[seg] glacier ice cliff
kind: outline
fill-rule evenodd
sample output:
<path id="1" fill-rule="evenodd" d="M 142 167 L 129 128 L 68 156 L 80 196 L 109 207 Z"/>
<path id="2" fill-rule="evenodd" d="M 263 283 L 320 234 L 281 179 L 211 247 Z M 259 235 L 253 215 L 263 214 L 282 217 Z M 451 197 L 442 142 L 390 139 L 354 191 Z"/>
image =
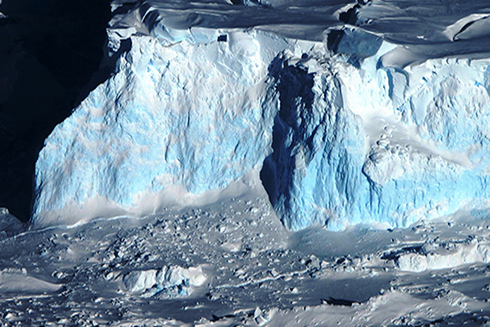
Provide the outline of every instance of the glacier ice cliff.
<path id="1" fill-rule="evenodd" d="M 59 211 L 70 206 L 74 208 L 95 199 L 100 199 L 93 206 L 95 210 L 104 206 L 100 201 L 122 208 L 153 207 L 153 203 L 145 204 L 149 196 L 168 190 L 169 186 L 177 186 L 171 192 L 176 195 L 177 189 L 196 194 L 226 186 L 260 164 L 267 154 L 274 106 L 264 99 L 263 80 L 267 68 L 260 57 L 260 43 L 251 34 L 240 32 L 227 33 L 228 42 L 217 42 L 217 34 L 210 43 L 193 44 L 185 42 L 169 47 L 165 46 L 154 37 L 140 36 L 131 39 L 131 49 L 120 58 L 115 75 L 94 90 L 73 113 L 71 117 L 55 128 L 40 153 L 36 168 L 37 195 L 34 216 L 36 222 L 63 220 L 75 210 Z M 78 216 L 71 221 L 77 221 L 82 217 Z M 85 210 L 80 215 L 88 214 Z"/>
<path id="2" fill-rule="evenodd" d="M 140 215 L 152 213 L 172 201 L 193 200 L 214 190 L 223 190 L 249 175 L 260 176 L 274 209 L 287 227 L 295 230 L 319 223 L 338 230 L 359 223 L 377 223 L 393 227 L 404 227 L 422 218 L 429 218 L 451 213 L 461 208 L 486 208 L 489 197 L 489 151 L 490 61 L 481 60 L 433 58 L 407 66 L 397 64 L 405 49 L 356 27 L 337 27 L 326 29 L 320 40 L 300 40 L 269 29 L 181 26 L 188 18 L 176 22 L 147 8 L 126 13 L 109 31 L 109 55 L 117 63 L 114 75 L 97 87 L 47 139 L 36 164 L 36 194 L 32 221 L 38 226 L 85 221 L 89 219 L 123 214 Z"/>
<path id="3" fill-rule="evenodd" d="M 473 62 L 453 60 L 432 60 L 411 68 L 376 67 L 378 58 L 369 58 L 358 68 L 349 63 L 335 62 L 325 63 L 326 68 L 308 74 L 309 67 L 290 66 L 277 72 L 276 91 L 279 95 L 280 107 L 274 123 L 272 153 L 265 161 L 262 176 L 273 205 L 285 224 L 292 229 L 300 229 L 315 223 L 326 223 L 331 229 L 341 229 L 347 225 L 368 222 L 384 223 L 392 227 L 405 227 L 422 218 L 431 218 L 451 213 L 464 206 L 469 208 L 486 206 L 489 195 L 488 174 L 488 129 L 490 97 L 486 85 L 488 79 L 488 62 Z"/>

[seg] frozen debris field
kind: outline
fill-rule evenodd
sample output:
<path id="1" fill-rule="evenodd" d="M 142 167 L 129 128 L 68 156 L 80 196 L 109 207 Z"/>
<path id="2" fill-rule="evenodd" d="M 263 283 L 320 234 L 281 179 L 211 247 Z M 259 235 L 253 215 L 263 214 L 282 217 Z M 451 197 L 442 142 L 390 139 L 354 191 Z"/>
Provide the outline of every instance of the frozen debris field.
<path id="1" fill-rule="evenodd" d="M 250 193 L 240 197 L 197 208 L 170 211 L 142 219 L 126 218 L 96 220 L 76 227 L 58 227 L 29 231 L 21 230 L 2 236 L 0 243 L 0 320 L 7 326 L 293 326 L 481 326 L 490 323 L 490 221 L 465 213 L 430 221 L 421 221 L 407 229 L 378 230 L 363 226 L 353 227 L 341 232 L 332 232 L 319 225 L 296 232 L 286 230 L 262 194 Z M 8 215 L 2 215 L 2 221 L 10 219 Z"/>
<path id="2" fill-rule="evenodd" d="M 109 24 L 105 64 L 113 70 L 47 138 L 35 167 L 35 196 L 31 221 L 24 227 L 4 209 L 0 213 L 0 323 L 12 326 L 490 326 L 490 46 L 489 39 L 490 8 L 486 0 L 465 3 L 457 1 L 361 0 L 357 1 L 285 0 L 148 1 L 116 0 L 112 2 L 113 18 Z"/>

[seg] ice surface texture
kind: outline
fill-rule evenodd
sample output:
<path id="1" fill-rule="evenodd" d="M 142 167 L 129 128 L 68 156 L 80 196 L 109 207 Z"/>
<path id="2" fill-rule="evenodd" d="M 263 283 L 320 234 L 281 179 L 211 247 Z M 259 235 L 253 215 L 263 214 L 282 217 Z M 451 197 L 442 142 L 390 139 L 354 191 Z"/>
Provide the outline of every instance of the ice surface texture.
<path id="1" fill-rule="evenodd" d="M 118 60 L 115 74 L 91 93 L 66 121 L 60 124 L 47 139 L 36 166 L 36 195 L 32 222 L 38 225 L 79 222 L 93 218 L 126 214 L 144 215 L 156 210 L 167 201 L 177 200 L 187 194 L 203 194 L 207 191 L 226 188 L 231 183 L 262 167 L 261 177 L 273 205 L 285 225 L 292 229 L 300 229 L 315 223 L 327 224 L 329 228 L 340 229 L 350 224 L 375 222 L 393 226 L 405 226 L 421 218 L 438 216 L 453 212 L 461 206 L 484 207 L 489 196 L 488 177 L 488 123 L 490 76 L 488 62 L 436 59 L 405 68 L 388 65 L 399 49 L 376 36 L 353 28 L 326 31 L 324 41 L 299 41 L 256 30 L 189 28 L 170 28 L 161 17 L 149 13 L 144 25 L 109 32 L 109 53 Z M 125 15 L 138 21 L 138 11 Z"/>
<path id="2" fill-rule="evenodd" d="M 331 229 L 341 229 L 347 225 L 368 222 L 385 223 L 391 227 L 405 227 L 422 218 L 431 218 L 454 212 L 462 206 L 476 207 L 485 206 L 489 196 L 488 173 L 488 124 L 489 96 L 486 87 L 488 64 L 437 60 L 404 70 L 389 68 L 375 68 L 376 58 L 370 58 L 359 69 L 352 65 L 333 62 L 330 67 L 309 74 L 308 69 L 290 65 L 278 72 L 275 90 L 279 94 L 280 108 L 275 120 L 271 156 L 266 159 L 262 175 L 273 205 L 285 224 L 292 229 L 300 229 L 315 223 L 326 223 Z"/>
<path id="3" fill-rule="evenodd" d="M 168 297 L 183 295 L 189 295 L 192 291 L 192 287 L 201 286 L 206 280 L 206 278 L 202 271 L 202 267 L 192 267 L 187 269 L 176 266 L 169 267 L 165 266 L 163 268 L 159 269 L 142 270 L 132 271 L 123 276 L 123 280 L 124 284 L 129 291 L 133 293 L 139 293 L 144 297 L 150 297 L 159 294 Z"/>
<path id="4" fill-rule="evenodd" d="M 39 156 L 36 168 L 37 193 L 34 220 L 41 223 L 48 218 L 63 221 L 68 218 L 54 213 L 69 205 L 80 206 L 97 197 L 120 208 L 133 208 L 143 205 L 153 206 L 145 196 L 159 193 L 172 184 L 187 192 L 198 194 L 211 189 L 222 188 L 262 162 L 266 156 L 270 137 L 272 106 L 266 106 L 259 85 L 267 67 L 263 67 L 259 49 L 260 44 L 249 35 L 237 32 L 229 35 L 229 42 L 214 42 L 197 46 L 185 42 L 172 47 L 165 47 L 154 37 L 135 37 L 131 39 L 131 50 L 119 59 L 117 73 L 91 93 L 66 121 L 56 127 Z M 100 201 L 96 201 L 95 207 L 101 207 Z M 71 222 L 79 221 L 80 215 Z"/>

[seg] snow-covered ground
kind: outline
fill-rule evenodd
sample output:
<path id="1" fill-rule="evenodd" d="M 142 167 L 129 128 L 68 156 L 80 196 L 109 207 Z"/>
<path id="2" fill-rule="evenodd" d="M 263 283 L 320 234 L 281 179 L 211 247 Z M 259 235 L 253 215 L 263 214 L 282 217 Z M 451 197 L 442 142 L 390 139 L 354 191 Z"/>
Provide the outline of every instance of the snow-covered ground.
<path id="1" fill-rule="evenodd" d="M 361 225 L 341 232 L 331 232 L 319 225 L 296 232 L 285 230 L 261 191 L 202 207 L 174 210 L 142 219 L 129 218 L 103 219 L 74 227 L 56 227 L 43 230 L 16 230 L 14 225 L 0 241 L 0 320 L 7 326 L 103 325 L 122 326 L 411 326 L 482 326 L 490 322 L 490 221 L 463 213 L 430 221 L 422 221 L 406 229 L 378 230 Z M 4 215 L 1 222 L 8 221 L 9 216 Z"/>

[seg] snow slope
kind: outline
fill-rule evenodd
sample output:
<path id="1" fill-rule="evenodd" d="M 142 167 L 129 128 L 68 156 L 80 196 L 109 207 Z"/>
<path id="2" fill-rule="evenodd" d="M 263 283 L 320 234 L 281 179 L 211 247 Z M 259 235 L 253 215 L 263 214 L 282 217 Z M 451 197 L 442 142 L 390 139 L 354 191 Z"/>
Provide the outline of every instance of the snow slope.
<path id="1" fill-rule="evenodd" d="M 440 54 L 430 52 L 421 59 L 420 48 L 441 46 L 440 39 L 426 40 L 423 35 L 408 48 L 398 41 L 408 32 L 402 24 L 390 33 L 380 30 L 385 12 L 390 19 L 426 18 L 428 5 L 421 5 L 412 11 L 403 0 L 387 4 L 382 1 L 372 1 L 367 4 L 329 3 L 246 2 L 247 6 L 202 1 L 192 2 L 147 1 L 140 3 L 114 1 L 115 16 L 109 29 L 108 58 L 116 63 L 115 74 L 94 90 L 48 138 L 36 164 L 36 196 L 32 221 L 36 227 L 83 222 L 97 217 L 142 216 L 159 211 L 172 204 L 184 205 L 215 201 L 223 191 L 238 194 L 248 187 L 260 187 L 259 176 L 277 213 L 286 226 L 295 230 L 319 223 L 340 230 L 351 224 L 376 223 L 391 227 L 405 227 L 422 218 L 436 217 L 455 212 L 458 208 L 485 210 L 490 195 L 488 182 L 490 61 L 438 58 Z M 448 43 L 472 41 L 482 37 L 486 17 L 483 2 L 475 2 L 473 16 L 460 18 L 464 12 L 450 12 L 440 20 L 445 26 L 429 26 Z M 486 48 L 471 49 L 471 56 L 484 56 Z M 338 20 L 350 11 L 349 27 Z M 420 33 L 418 22 L 409 37 Z"/>

